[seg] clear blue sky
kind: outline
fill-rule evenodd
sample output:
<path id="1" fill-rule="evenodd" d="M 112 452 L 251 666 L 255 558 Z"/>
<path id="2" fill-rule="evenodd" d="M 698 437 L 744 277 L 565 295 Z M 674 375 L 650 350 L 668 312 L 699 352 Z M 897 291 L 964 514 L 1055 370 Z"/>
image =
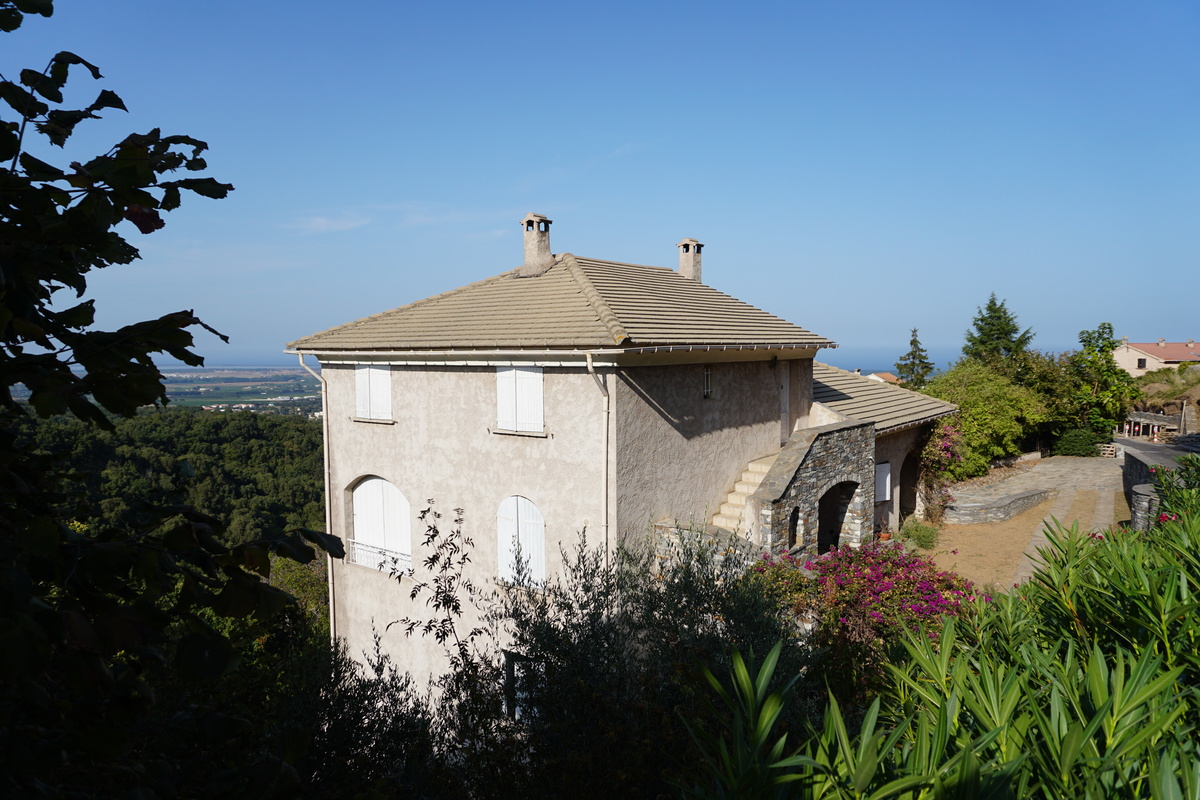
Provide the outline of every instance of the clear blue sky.
<path id="1" fill-rule="evenodd" d="M 1173 2 L 754 2 L 446 3 L 59 0 L 54 18 L 34 18 L 0 40 L 0 70 L 10 77 L 66 48 L 98 64 L 106 78 L 97 86 L 81 72 L 72 83 L 84 104 L 102 87 L 118 92 L 131 110 L 79 129 L 66 157 L 82 160 L 129 132 L 158 127 L 209 141 L 211 175 L 238 187 L 227 201 L 192 198 L 154 235 L 124 231 L 143 251 L 142 263 L 99 273 L 92 282 L 103 322 L 112 326 L 187 307 L 234 339 L 229 346 L 201 333 L 199 348 L 211 364 L 276 362 L 291 339 L 512 269 L 521 262 L 520 218 L 529 210 L 551 216 L 553 251 L 674 267 L 677 241 L 690 236 L 703 241 L 705 282 L 843 344 L 823 359 L 846 367 L 885 368 L 906 350 L 913 325 L 934 355 L 951 356 L 990 291 L 1003 298 L 1042 349 L 1072 348 L 1079 330 L 1107 321 L 1133 340 L 1200 338 L 1200 4 Z"/>

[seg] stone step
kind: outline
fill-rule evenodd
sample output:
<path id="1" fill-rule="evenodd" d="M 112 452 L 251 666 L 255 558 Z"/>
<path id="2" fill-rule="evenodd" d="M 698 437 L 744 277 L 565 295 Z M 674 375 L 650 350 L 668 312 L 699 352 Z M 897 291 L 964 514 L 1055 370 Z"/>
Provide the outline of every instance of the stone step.
<path id="1" fill-rule="evenodd" d="M 734 492 L 742 494 L 746 496 L 753 494 L 761 483 L 761 481 L 753 481 L 741 480 L 735 483 Z"/>
<path id="2" fill-rule="evenodd" d="M 733 518 L 741 519 L 744 515 L 745 503 L 738 503 L 726 502 L 721 505 L 719 514 Z"/>
<path id="3" fill-rule="evenodd" d="M 767 474 L 777 458 L 778 454 L 773 455 L 750 462 L 747 468 L 747 471 L 764 475 Z"/>
<path id="4" fill-rule="evenodd" d="M 739 531 L 742 526 L 742 521 L 740 516 L 736 518 L 726 516 L 722 514 L 718 514 L 714 516 L 712 523 L 716 527 L 731 531 Z"/>

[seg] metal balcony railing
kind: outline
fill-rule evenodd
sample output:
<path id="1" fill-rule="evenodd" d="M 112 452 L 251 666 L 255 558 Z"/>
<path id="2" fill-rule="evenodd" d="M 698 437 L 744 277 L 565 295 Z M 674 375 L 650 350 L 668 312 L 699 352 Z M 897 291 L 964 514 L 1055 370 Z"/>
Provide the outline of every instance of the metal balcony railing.
<path id="1" fill-rule="evenodd" d="M 412 571 L 412 560 L 411 555 L 383 548 L 351 539 L 346 539 L 346 560 L 352 563 L 397 573 L 408 573 Z"/>

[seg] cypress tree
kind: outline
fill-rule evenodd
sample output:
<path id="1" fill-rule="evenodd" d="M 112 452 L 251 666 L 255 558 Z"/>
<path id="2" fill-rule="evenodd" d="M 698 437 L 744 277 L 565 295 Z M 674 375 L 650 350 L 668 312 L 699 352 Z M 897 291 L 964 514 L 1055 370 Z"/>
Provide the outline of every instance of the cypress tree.
<path id="1" fill-rule="evenodd" d="M 918 337 L 918 328 L 911 329 L 910 350 L 895 363 L 898 376 L 907 388 L 918 389 L 923 387 L 934 367 L 933 363 L 928 360 L 928 356 Z"/>

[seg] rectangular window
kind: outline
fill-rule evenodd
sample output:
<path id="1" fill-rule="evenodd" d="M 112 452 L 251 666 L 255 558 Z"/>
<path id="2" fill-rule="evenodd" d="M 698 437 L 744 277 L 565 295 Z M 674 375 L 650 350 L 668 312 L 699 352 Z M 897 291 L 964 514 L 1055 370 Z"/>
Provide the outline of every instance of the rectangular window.
<path id="1" fill-rule="evenodd" d="M 1137 369 L 1145 369 L 1147 364 L 1147 359 L 1143 358 L 1139 358 L 1137 361 Z"/>
<path id="2" fill-rule="evenodd" d="M 497 367 L 497 428 L 501 430 L 540 433 L 544 431 L 543 388 L 543 373 L 541 367 Z"/>
<path id="3" fill-rule="evenodd" d="M 355 371 L 356 385 L 356 417 L 361 419 L 380 420 L 392 420 L 391 397 L 391 368 L 387 366 L 365 365 L 356 365 Z"/>
<path id="4" fill-rule="evenodd" d="M 715 389 L 713 379 L 713 369 L 706 365 L 703 369 L 703 398 L 710 399 L 715 396 Z"/>
<path id="5" fill-rule="evenodd" d="M 875 502 L 880 502 L 889 501 L 891 497 L 890 466 L 890 462 L 884 462 L 875 465 Z"/>
<path id="6" fill-rule="evenodd" d="M 524 708 L 528 701 L 528 682 L 531 678 L 530 661 L 527 657 L 506 650 L 503 651 L 505 672 L 504 684 L 505 713 L 512 719 L 519 721 L 522 717 Z"/>

